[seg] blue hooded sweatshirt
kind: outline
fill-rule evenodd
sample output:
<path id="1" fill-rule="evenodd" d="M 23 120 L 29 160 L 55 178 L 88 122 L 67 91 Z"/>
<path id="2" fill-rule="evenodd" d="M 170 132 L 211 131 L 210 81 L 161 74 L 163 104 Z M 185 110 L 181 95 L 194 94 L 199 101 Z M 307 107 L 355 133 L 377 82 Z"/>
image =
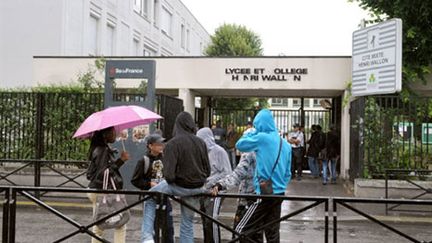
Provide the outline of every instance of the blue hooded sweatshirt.
<path id="1" fill-rule="evenodd" d="M 291 178 L 291 147 L 285 139 L 281 139 L 278 132 L 272 115 L 270 111 L 266 109 L 259 112 L 255 118 L 253 124 L 256 130 L 241 137 L 235 146 L 242 152 L 255 152 L 257 164 L 254 179 L 255 190 L 257 194 L 261 194 L 259 184 L 259 180 L 262 179 L 266 180 L 270 178 L 270 174 L 273 184 L 273 190 L 274 194 L 281 194 L 285 193 L 286 188 Z M 271 172 L 277 157 L 279 150 L 279 145 L 282 140 L 282 146 L 279 161 L 272 175 Z"/>

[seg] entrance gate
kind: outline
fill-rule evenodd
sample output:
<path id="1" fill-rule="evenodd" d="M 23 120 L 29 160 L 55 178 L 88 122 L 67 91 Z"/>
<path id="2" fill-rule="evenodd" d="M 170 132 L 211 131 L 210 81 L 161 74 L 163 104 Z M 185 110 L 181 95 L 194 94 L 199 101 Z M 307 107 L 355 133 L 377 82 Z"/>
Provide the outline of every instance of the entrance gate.
<path id="1" fill-rule="evenodd" d="M 323 130 L 327 130 L 332 122 L 332 109 L 324 110 L 306 110 L 302 111 L 301 109 L 270 109 L 274 118 L 278 130 L 283 136 L 291 131 L 294 124 L 304 124 L 306 138 L 310 137 L 310 127 L 314 124 L 318 124 L 322 126 Z M 247 122 L 252 122 L 259 110 L 234 110 L 212 109 L 211 120 L 211 124 L 215 124 L 219 120 L 221 121 L 224 128 L 226 128 L 232 122 L 237 128 L 237 132 L 242 133 L 246 128 Z M 200 115 L 200 110 L 196 113 Z"/>

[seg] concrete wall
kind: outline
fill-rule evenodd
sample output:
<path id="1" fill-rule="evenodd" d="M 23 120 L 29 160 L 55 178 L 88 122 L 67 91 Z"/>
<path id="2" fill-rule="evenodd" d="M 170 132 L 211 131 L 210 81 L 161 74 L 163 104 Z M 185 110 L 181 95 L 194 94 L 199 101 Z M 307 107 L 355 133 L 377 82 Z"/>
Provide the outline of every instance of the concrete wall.
<path id="1" fill-rule="evenodd" d="M 156 61 L 156 88 L 162 90 L 190 89 L 195 91 L 197 96 L 251 96 L 300 97 L 304 96 L 315 97 L 334 97 L 342 94 L 350 77 L 350 58 L 346 57 L 323 58 L 289 57 L 247 58 L 203 58 L 171 57 L 169 58 L 148 58 Z M 35 58 L 33 66 L 34 70 L 33 82 L 41 84 L 64 84 L 73 82 L 79 73 L 84 71 L 95 62 L 93 58 L 60 58 Z M 265 68 L 264 75 L 271 74 L 275 68 L 307 68 L 307 74 L 301 75 L 301 81 L 293 81 L 293 75 L 286 75 L 287 81 L 232 81 L 232 74 L 226 74 L 227 68 Z M 127 59 L 137 59 L 135 58 L 123 58 Z M 104 78 L 99 75 L 100 80 Z"/>

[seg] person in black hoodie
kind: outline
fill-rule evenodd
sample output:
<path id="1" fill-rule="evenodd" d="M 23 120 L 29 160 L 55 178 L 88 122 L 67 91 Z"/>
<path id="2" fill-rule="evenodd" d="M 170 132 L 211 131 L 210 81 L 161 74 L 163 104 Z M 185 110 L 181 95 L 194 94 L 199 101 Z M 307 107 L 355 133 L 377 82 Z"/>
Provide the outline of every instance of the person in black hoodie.
<path id="1" fill-rule="evenodd" d="M 207 192 L 204 186 L 206 180 L 210 175 L 210 165 L 205 142 L 195 135 L 196 127 L 192 116 L 186 112 L 182 112 L 177 116 L 174 128 L 174 136 L 166 145 L 164 152 L 164 165 L 163 172 L 165 179 L 149 190 L 181 197 L 187 203 L 197 208 L 199 207 L 199 199 L 190 196 L 201 194 Z M 142 242 L 146 243 L 153 242 L 155 213 L 156 203 L 154 199 L 149 199 L 145 204 L 143 229 L 144 229 Z M 193 229 L 193 222 L 194 212 L 184 206 L 181 206 L 180 242 L 185 243 L 194 242 Z"/>
<path id="2" fill-rule="evenodd" d="M 144 155 L 142 159 L 138 160 L 131 182 L 134 186 L 142 190 L 149 190 L 153 187 L 157 185 L 163 178 L 163 160 L 164 138 L 160 135 L 155 133 L 150 135 L 146 137 L 147 151 L 146 155 Z M 165 242 L 172 243 L 174 242 L 174 230 L 172 216 L 172 208 L 170 203 L 168 199 L 167 204 L 167 211 L 166 209 L 167 217 L 168 231 Z M 142 232 L 144 232 L 144 223 L 142 226 Z"/>
<path id="3" fill-rule="evenodd" d="M 89 156 L 90 164 L 88 168 L 86 176 L 90 182 L 88 187 L 94 189 L 102 189 L 103 183 L 104 171 L 108 168 L 110 172 L 109 175 L 114 181 L 117 191 L 123 188 L 123 180 L 119 171 L 119 169 L 129 158 L 129 154 L 125 151 L 122 152 L 120 158 L 115 159 L 115 154 L 117 151 L 111 148 L 108 144 L 115 142 L 116 136 L 116 132 L 113 127 L 109 127 L 94 133 L 92 137 L 89 152 Z M 114 238 L 114 243 L 120 243 L 125 242 L 126 234 L 126 225 L 123 225 L 122 227 L 115 229 Z M 89 193 L 88 196 L 93 205 L 93 212 L 95 212 L 97 194 L 93 193 Z M 97 236 L 102 236 L 104 231 L 97 226 L 97 225 L 93 226 L 93 231 Z M 92 243 L 100 242 L 92 237 Z M 113 187 L 109 184 L 107 189 L 113 189 Z"/>

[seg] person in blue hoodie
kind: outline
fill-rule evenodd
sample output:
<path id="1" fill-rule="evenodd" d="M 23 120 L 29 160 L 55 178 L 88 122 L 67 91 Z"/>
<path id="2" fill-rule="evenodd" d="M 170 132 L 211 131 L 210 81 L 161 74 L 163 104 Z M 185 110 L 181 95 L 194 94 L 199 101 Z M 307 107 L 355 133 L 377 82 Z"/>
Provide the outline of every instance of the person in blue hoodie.
<path id="1" fill-rule="evenodd" d="M 291 147 L 286 141 L 280 137 L 271 113 L 268 109 L 263 109 L 258 113 L 253 122 L 255 132 L 249 133 L 241 137 L 236 146 L 239 151 L 244 152 L 255 152 L 256 156 L 256 169 L 254 177 L 254 181 L 255 193 L 259 195 L 262 194 L 260 187 L 260 181 L 265 180 L 272 180 L 273 195 L 284 195 L 288 184 L 291 178 Z M 280 218 L 282 200 L 272 199 L 257 199 L 249 208 L 245 215 L 236 227 L 236 231 L 240 233 L 252 231 L 267 223 Z M 267 242 L 280 242 L 279 229 L 281 224 L 277 223 L 264 229 L 265 235 Z M 249 235 L 253 239 L 260 239 L 259 236 Z"/>

